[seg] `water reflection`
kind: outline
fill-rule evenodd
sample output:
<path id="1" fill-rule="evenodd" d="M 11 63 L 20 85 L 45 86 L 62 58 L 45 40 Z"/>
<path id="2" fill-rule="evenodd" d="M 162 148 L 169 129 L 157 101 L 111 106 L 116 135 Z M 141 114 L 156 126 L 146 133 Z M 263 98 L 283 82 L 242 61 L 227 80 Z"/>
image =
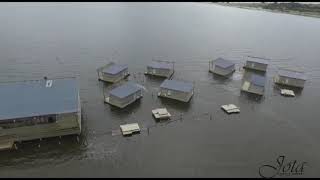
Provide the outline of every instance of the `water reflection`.
<path id="1" fill-rule="evenodd" d="M 82 133 L 80 136 L 74 135 L 69 135 L 61 137 L 54 137 L 37 140 L 18 142 L 14 145 L 18 148 L 4 151 L 0 152 L 2 154 L 0 158 L 1 164 L 0 166 L 14 166 L 16 167 L 20 165 L 24 166 L 27 164 L 32 164 L 34 168 L 34 162 L 37 162 L 36 166 L 40 167 L 49 163 L 59 164 L 71 159 L 82 154 L 85 150 L 85 138 Z"/>

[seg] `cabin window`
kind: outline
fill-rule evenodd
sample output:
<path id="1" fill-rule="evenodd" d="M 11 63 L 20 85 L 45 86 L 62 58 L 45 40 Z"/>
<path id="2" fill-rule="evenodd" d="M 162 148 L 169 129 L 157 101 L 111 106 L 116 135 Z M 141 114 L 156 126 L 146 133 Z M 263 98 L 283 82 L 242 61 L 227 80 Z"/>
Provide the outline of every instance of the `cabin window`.
<path id="1" fill-rule="evenodd" d="M 171 90 L 168 90 L 167 93 L 169 97 L 171 94 Z"/>
<path id="2" fill-rule="evenodd" d="M 54 116 L 49 116 L 48 119 L 48 123 L 52 123 L 56 122 L 56 117 Z"/>
<path id="3" fill-rule="evenodd" d="M 50 115 L 48 116 L 39 116 L 23 118 L 13 119 L 0 121 L 0 127 L 4 128 L 2 129 L 19 128 L 17 127 L 31 126 L 41 124 L 45 124 L 52 123 L 56 122 L 57 119 L 55 115 Z"/>

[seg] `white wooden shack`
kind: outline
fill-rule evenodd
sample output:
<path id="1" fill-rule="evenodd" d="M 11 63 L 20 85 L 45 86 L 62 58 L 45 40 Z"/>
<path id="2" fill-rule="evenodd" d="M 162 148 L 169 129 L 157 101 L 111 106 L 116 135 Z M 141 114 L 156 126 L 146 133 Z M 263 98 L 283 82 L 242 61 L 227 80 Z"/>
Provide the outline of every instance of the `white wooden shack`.
<path id="1" fill-rule="evenodd" d="M 164 119 L 170 119 L 171 115 L 167 110 L 166 108 L 159 108 L 152 110 L 152 113 L 155 118 L 159 120 Z"/>
<path id="2" fill-rule="evenodd" d="M 260 71 L 266 72 L 267 70 L 268 65 L 269 63 L 269 59 L 258 57 L 251 56 L 247 56 L 247 60 L 245 66 L 244 64 L 244 68 L 251 69 L 255 70 Z"/>
<path id="3" fill-rule="evenodd" d="M 248 80 L 243 81 L 243 83 L 241 89 L 243 91 L 259 95 L 263 95 L 264 94 L 265 84 L 266 79 L 265 76 L 260 75 L 256 74 L 252 74 L 250 79 Z"/>
<path id="4" fill-rule="evenodd" d="M 120 129 L 123 135 L 123 136 L 132 135 L 134 133 L 138 133 L 140 132 L 140 128 L 138 124 L 139 123 L 130 123 L 132 124 L 128 124 L 120 125 Z"/>
<path id="5" fill-rule="evenodd" d="M 110 91 L 109 97 L 107 97 L 105 98 L 105 102 L 114 106 L 121 108 L 123 108 L 127 106 L 137 100 L 141 98 L 142 98 L 142 90 L 141 86 L 135 83 L 131 82 L 126 82 L 126 83 L 115 88 Z"/>
<path id="6" fill-rule="evenodd" d="M 170 78 L 174 73 L 174 64 L 173 62 L 154 60 L 149 64 L 147 66 L 147 70 L 144 74 L 157 76 L 161 77 Z"/>
<path id="7" fill-rule="evenodd" d="M 235 63 L 234 63 L 231 61 L 220 57 L 212 61 L 210 61 L 209 66 L 209 71 L 215 74 L 216 74 L 223 76 L 228 76 L 232 74 L 235 70 Z"/>
<path id="8" fill-rule="evenodd" d="M 128 71 L 128 67 L 127 65 L 123 65 L 117 64 L 113 62 L 111 62 L 106 65 L 102 67 L 98 68 L 97 73 L 98 71 L 98 76 L 99 80 L 106 81 L 104 82 L 114 83 L 120 81 L 120 80 L 125 78 L 129 76 L 130 75 Z"/>
<path id="9" fill-rule="evenodd" d="M 12 144 L 17 141 L 23 141 L 46 138 L 51 137 L 68 135 L 81 133 L 81 107 L 80 102 L 78 80 L 75 78 L 63 78 L 61 79 L 47 79 L 17 82 L 4 83 L 0 84 L 0 139 L 8 141 L 5 144 Z M 3 147 L 0 143 L 0 147 Z"/>
<path id="10" fill-rule="evenodd" d="M 274 77 L 274 81 L 275 83 L 284 85 L 296 87 L 300 88 L 304 88 L 304 85 L 307 79 L 307 78 L 304 72 L 297 71 L 295 70 L 283 69 L 279 69 L 278 74 Z"/>
<path id="11" fill-rule="evenodd" d="M 188 102 L 190 100 L 194 93 L 194 87 L 193 83 L 189 82 L 173 80 L 170 80 L 166 79 L 160 86 L 160 91 L 158 92 L 158 96 L 160 97 L 164 97 L 173 99 L 184 102 Z"/>

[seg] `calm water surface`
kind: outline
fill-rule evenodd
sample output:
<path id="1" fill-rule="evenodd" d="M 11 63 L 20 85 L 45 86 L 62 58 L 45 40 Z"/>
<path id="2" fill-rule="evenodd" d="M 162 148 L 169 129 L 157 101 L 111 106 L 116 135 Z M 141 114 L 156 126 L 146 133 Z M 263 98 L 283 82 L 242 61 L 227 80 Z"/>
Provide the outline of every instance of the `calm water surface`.
<path id="1" fill-rule="evenodd" d="M 18 144 L 18 150 L 9 152 L 0 152 L 0 177 L 191 177 L 259 177 L 258 168 L 265 164 L 275 164 L 277 156 L 284 155 L 290 160 L 304 161 L 308 164 L 302 177 L 315 177 L 320 175 L 320 144 L 318 140 L 320 136 L 318 115 L 320 82 L 320 35 L 320 19 L 314 18 L 218 6 L 207 3 L 0 3 L 0 82 L 43 78 L 43 76 L 54 77 L 79 76 L 83 116 L 83 131 L 78 144 L 76 136 L 43 140 Z M 98 81 L 96 69 L 112 59 L 119 63 L 127 63 L 132 75 L 128 78 L 145 86 L 146 90 L 142 99 L 123 110 L 117 110 L 103 103 L 103 93 L 114 87 Z M 190 103 L 185 104 L 158 98 L 155 95 L 163 79 L 145 77 L 142 73 L 152 58 L 176 61 L 174 79 L 189 80 L 195 82 L 195 94 Z M 265 98 L 258 100 L 239 92 L 244 72 L 241 68 L 247 55 L 261 56 L 272 59 L 268 69 Z M 303 90 L 294 98 L 286 98 L 279 95 L 279 90 L 272 84 L 272 78 L 279 67 L 297 68 L 307 72 L 308 80 Z M 219 56 L 227 58 L 235 62 L 238 69 L 228 81 L 215 77 L 208 73 L 208 61 Z M 117 131 L 119 124 L 138 122 L 143 129 L 141 134 L 126 138 L 122 137 Z M 151 115 L 151 109 L 165 106 L 173 116 L 173 122 L 156 122 Z M 237 104 L 241 109 L 241 114 L 227 115 L 219 107 L 229 103 Z"/>

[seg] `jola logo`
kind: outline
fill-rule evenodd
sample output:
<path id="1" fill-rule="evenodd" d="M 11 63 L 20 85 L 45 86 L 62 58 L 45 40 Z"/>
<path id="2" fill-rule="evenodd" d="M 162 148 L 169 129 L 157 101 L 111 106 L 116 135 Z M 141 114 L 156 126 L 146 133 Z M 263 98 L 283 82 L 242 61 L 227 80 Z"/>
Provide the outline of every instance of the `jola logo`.
<path id="1" fill-rule="evenodd" d="M 259 175 L 264 178 L 271 178 L 276 176 L 277 175 L 282 176 L 301 175 L 302 175 L 304 171 L 304 167 L 305 167 L 307 163 L 305 162 L 299 162 L 296 160 L 291 161 L 287 161 L 285 158 L 285 156 L 279 156 L 276 160 L 276 164 L 275 166 L 271 165 L 264 165 L 259 168 Z"/>

